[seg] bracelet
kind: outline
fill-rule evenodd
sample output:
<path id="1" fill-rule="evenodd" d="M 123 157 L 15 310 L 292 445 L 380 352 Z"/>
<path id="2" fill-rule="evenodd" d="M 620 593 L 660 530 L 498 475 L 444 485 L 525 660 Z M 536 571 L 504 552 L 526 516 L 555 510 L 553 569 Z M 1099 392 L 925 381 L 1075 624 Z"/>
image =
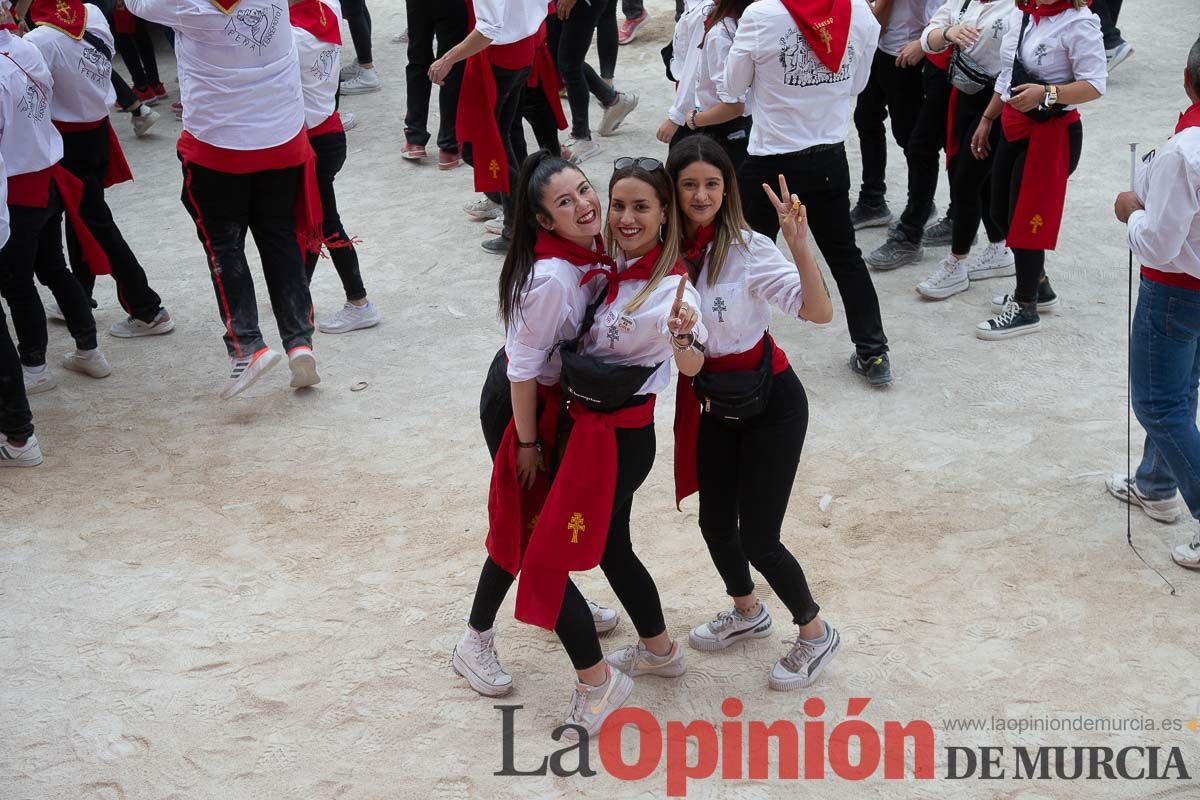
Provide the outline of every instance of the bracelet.
<path id="1" fill-rule="evenodd" d="M 523 442 L 518 439 L 517 444 L 518 448 L 525 449 L 536 449 L 540 451 L 542 448 L 542 444 L 540 440 L 535 440 L 532 442 Z"/>
<path id="2" fill-rule="evenodd" d="M 687 119 L 687 127 L 692 130 L 696 130 L 696 121 L 697 109 L 693 109 L 690 113 Z"/>

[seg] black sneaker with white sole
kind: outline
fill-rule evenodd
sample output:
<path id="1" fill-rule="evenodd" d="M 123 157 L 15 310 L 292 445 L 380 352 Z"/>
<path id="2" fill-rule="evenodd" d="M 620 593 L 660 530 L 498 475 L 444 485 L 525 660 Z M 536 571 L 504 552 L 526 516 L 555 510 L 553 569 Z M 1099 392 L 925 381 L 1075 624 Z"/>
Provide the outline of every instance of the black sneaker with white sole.
<path id="1" fill-rule="evenodd" d="M 923 243 L 927 246 L 936 247 L 947 246 L 952 243 L 953 225 L 953 220 L 944 216 L 936 222 L 926 227 L 923 237 Z"/>
<path id="2" fill-rule="evenodd" d="M 865 359 L 860 358 L 857 354 L 852 354 L 850 361 L 850 367 L 855 373 L 865 377 L 870 385 L 878 387 L 890 386 L 893 380 L 888 353 L 878 355 L 870 356 Z"/>
<path id="3" fill-rule="evenodd" d="M 920 243 L 911 241 L 902 234 L 897 233 L 892 235 L 878 248 L 868 254 L 865 258 L 866 263 L 877 270 L 887 271 L 918 262 L 923 258 L 924 252 Z"/>
<path id="4" fill-rule="evenodd" d="M 740 641 L 769 636 L 772 622 L 765 604 L 759 602 L 756 612 L 750 616 L 745 616 L 734 607 L 722 611 L 711 621 L 694 627 L 689 634 L 689 645 L 695 649 L 705 651 L 722 650 Z"/>
<path id="5" fill-rule="evenodd" d="M 1052 312 L 1059 303 L 1059 298 L 1051 286 L 1049 280 L 1047 279 L 1040 282 L 1038 289 L 1037 303 L 1038 314 Z M 992 306 L 1001 310 L 1015 299 L 1010 293 L 992 298 Z"/>
<path id="6" fill-rule="evenodd" d="M 977 337 L 983 340 L 995 341 L 1033 333 L 1040 329 L 1040 317 L 1035 303 L 1024 304 L 1011 300 L 996 317 L 977 324 L 976 333 Z"/>
<path id="7" fill-rule="evenodd" d="M 850 217 L 854 229 L 859 230 L 872 227 L 882 227 L 891 223 L 894 217 L 886 203 L 876 206 L 865 204 L 860 201 L 851 210 Z"/>

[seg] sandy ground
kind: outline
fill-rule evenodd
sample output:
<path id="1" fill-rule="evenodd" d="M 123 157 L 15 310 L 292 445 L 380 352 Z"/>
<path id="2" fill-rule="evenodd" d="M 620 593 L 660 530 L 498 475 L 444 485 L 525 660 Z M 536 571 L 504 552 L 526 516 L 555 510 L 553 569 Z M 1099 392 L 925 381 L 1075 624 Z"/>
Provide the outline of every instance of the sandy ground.
<path id="1" fill-rule="evenodd" d="M 178 201 L 180 178 L 169 111 L 152 136 L 135 142 L 124 119 L 116 122 L 139 180 L 111 192 L 112 206 L 179 326 L 172 336 L 136 342 L 102 338 L 115 373 L 100 383 L 59 370 L 60 389 L 32 399 L 45 466 L 0 476 L 0 790 L 2 800 L 114 800 L 662 796 L 663 771 L 636 785 L 595 778 L 494 778 L 501 766 L 500 715 L 448 668 L 483 556 L 488 461 L 477 423 L 478 386 L 500 340 L 493 289 L 500 262 L 477 247 L 484 232 L 458 210 L 472 196 L 468 171 L 442 173 L 398 159 L 405 51 L 387 40 L 404 25 L 400 2 L 372 2 L 383 93 L 344 100 L 361 118 L 339 186 L 344 220 L 362 244 L 364 278 L 386 321 L 375 330 L 316 340 L 324 383 L 307 395 L 290 392 L 282 368 L 235 402 L 216 400 L 227 370 L 209 278 L 190 222 Z M 978 342 L 971 331 L 1010 280 L 990 281 L 939 305 L 922 302 L 912 289 L 936 261 L 876 276 L 898 381 L 889 392 L 870 391 L 844 367 L 850 349 L 842 315 L 823 329 L 780 320 L 775 332 L 808 389 L 812 420 L 784 534 L 811 578 L 825 615 L 845 636 L 842 652 L 810 693 L 771 694 L 764 679 L 788 635 L 781 612 L 774 637 L 712 655 L 689 652 L 690 672 L 677 682 L 639 683 L 633 700 L 662 718 L 720 720 L 724 697 L 741 697 L 747 719 L 799 719 L 807 695 L 825 699 L 829 728 L 843 717 L 847 697 L 872 697 L 865 720 L 929 720 L 937 732 L 939 776 L 947 745 L 1181 745 L 1193 776 L 1200 770 L 1197 734 L 947 734 L 941 720 L 962 716 L 1192 718 L 1200 714 L 1197 578 L 1170 563 L 1168 547 L 1191 535 L 1192 522 L 1164 527 L 1135 514 L 1133 534 L 1146 557 L 1179 587 L 1176 597 L 1125 546 L 1125 510 L 1103 492 L 1102 473 L 1124 466 L 1126 258 L 1111 199 L 1127 182 L 1127 141 L 1162 142 L 1185 104 L 1178 78 L 1199 19 L 1193 0 L 1129 3 L 1121 27 L 1139 50 L 1112 79 L 1109 96 L 1086 111 L 1084 159 L 1069 192 L 1070 224 L 1049 267 L 1064 304 L 1037 335 L 1002 344 Z M 672 508 L 669 394 L 659 403 L 659 459 L 634 508 L 635 545 L 658 581 L 674 637 L 721 609 L 724 595 L 696 528 L 696 501 Z M 572 688 L 569 663 L 553 636 L 511 620 L 511 597 L 499 622 L 501 659 L 516 681 L 518 767 L 549 753 Z M 881 781 L 826 781 L 799 787 L 815 798 L 1067 798 L 1200 796 L 1196 783 Z M 652 0 L 655 21 L 620 55 L 618 86 L 641 92 L 641 107 L 586 171 L 606 186 L 612 156 L 664 152 L 652 137 L 669 100 L 658 53 L 670 30 L 668 1 Z M 694 782 L 690 797 L 767 798 L 797 792 L 795 784 Z M 326 262 L 313 287 L 319 314 L 341 304 L 336 275 Z M 110 283 L 101 282 L 99 321 L 105 327 L 121 315 Z M 599 573 L 579 577 L 589 597 L 616 602 Z M 892 203 L 902 205 L 902 160 L 892 151 Z M 54 357 L 70 347 L 64 327 L 51 336 Z M 627 620 L 605 646 L 633 641 Z M 865 250 L 882 241 L 877 230 L 860 238 Z"/>

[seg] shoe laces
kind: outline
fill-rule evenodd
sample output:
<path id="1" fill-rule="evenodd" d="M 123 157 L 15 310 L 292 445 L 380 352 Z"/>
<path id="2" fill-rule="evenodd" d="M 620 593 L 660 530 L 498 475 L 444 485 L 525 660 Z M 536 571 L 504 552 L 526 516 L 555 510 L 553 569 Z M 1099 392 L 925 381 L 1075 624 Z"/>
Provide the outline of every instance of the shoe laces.
<path id="1" fill-rule="evenodd" d="M 629 645 L 619 651 L 618 661 L 631 666 L 637 662 L 642 651 L 647 650 L 639 640 L 637 643 Z"/>
<path id="2" fill-rule="evenodd" d="M 1002 312 L 993 319 L 994 327 L 1002 327 L 1011 324 L 1021 312 L 1021 305 L 1010 297 L 1006 296 L 1006 303 Z"/>
<path id="3" fill-rule="evenodd" d="M 737 613 L 736 608 L 731 608 L 720 612 L 713 621 L 709 623 L 711 630 L 715 633 L 719 633 L 730 627 L 734 622 L 734 618 Z"/>
<path id="4" fill-rule="evenodd" d="M 798 673 L 811 661 L 815 651 L 814 645 L 809 642 L 799 639 L 789 641 L 783 643 L 791 646 L 790 652 L 781 659 L 781 663 L 792 672 Z"/>
<path id="5" fill-rule="evenodd" d="M 496 676 L 501 670 L 496 649 L 494 643 L 494 638 L 477 636 L 474 643 L 477 664 L 489 678 Z"/>
<path id="6" fill-rule="evenodd" d="M 1004 243 L 999 243 L 989 242 L 981 255 L 981 260 L 986 261 L 999 256 L 1002 252 L 1005 245 Z"/>
<path id="7" fill-rule="evenodd" d="M 583 712 L 586 707 L 585 700 L 589 691 L 589 687 L 581 683 L 577 683 L 567 717 L 568 722 L 575 721 L 581 721 L 583 718 Z"/>
<path id="8" fill-rule="evenodd" d="M 959 261 L 948 258 L 942 261 L 933 275 L 928 279 L 928 283 L 934 286 L 938 286 L 947 282 L 959 269 Z"/>

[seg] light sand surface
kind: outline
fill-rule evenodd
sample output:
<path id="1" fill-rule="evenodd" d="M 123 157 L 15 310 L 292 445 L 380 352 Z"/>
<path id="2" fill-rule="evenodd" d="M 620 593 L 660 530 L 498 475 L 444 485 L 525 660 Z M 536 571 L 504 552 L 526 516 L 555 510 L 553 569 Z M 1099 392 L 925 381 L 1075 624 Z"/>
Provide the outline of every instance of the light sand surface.
<path id="1" fill-rule="evenodd" d="M 494 311 L 499 260 L 478 249 L 484 231 L 459 211 L 472 197 L 470 174 L 401 162 L 405 50 L 387 40 L 405 26 L 400 0 L 371 0 L 382 93 L 343 99 L 361 117 L 338 188 L 344 222 L 361 243 L 364 279 L 385 320 L 377 329 L 315 341 L 323 382 L 314 392 L 292 393 L 282 366 L 234 402 L 217 401 L 228 368 L 203 251 L 182 205 L 170 110 L 149 138 L 134 141 L 124 118 L 115 120 L 138 180 L 111 191 L 111 206 L 179 327 L 171 336 L 133 341 L 101 337 L 115 372 L 99 382 L 59 370 L 60 388 L 31 400 L 46 460 L 40 469 L 0 474 L 0 792 L 2 800 L 212 800 L 663 796 L 663 771 L 636 785 L 607 778 L 495 778 L 501 766 L 500 715 L 449 669 L 483 558 L 489 462 L 477 421 L 478 388 L 502 336 Z M 690 671 L 678 681 L 640 681 L 631 700 L 664 719 L 720 721 L 723 698 L 742 698 L 745 719 L 800 721 L 807 696 L 825 699 L 827 729 L 843 718 L 848 697 L 872 697 L 864 720 L 929 720 L 937 732 L 939 776 L 948 746 L 1179 744 L 1194 776 L 1200 769 L 1200 734 L 946 733 L 943 718 L 995 716 L 1190 718 L 1200 715 L 1199 577 L 1171 564 L 1168 548 L 1191 535 L 1194 522 L 1163 526 L 1135 513 L 1132 532 L 1145 557 L 1178 586 L 1178 597 L 1125 546 L 1125 509 L 1104 492 L 1103 474 L 1125 467 L 1126 252 L 1111 202 L 1128 181 L 1128 141 L 1160 145 L 1187 104 L 1180 85 L 1187 50 L 1200 28 L 1196 0 L 1133 0 L 1120 23 L 1138 52 L 1114 74 L 1108 96 L 1086 109 L 1083 160 L 1069 188 L 1068 224 L 1047 268 L 1063 301 L 1038 334 L 1006 343 L 981 343 L 971 332 L 1012 279 L 989 280 L 944 303 L 924 303 L 912 290 L 939 258 L 876 277 L 897 380 L 891 391 L 871 391 L 845 367 L 851 349 L 841 312 L 824 328 L 778 318 L 774 333 L 807 388 L 812 420 L 783 535 L 809 575 L 824 615 L 844 636 L 843 650 L 810 692 L 769 693 L 765 676 L 790 636 L 785 612 L 763 588 L 777 622 L 774 636 L 716 654 L 688 653 Z M 673 637 L 715 614 L 726 600 L 697 528 L 695 499 L 673 509 L 670 391 L 658 403 L 658 460 L 633 509 L 634 544 L 658 582 Z M 1197 782 L 883 781 L 692 783 L 690 797 L 1013 798 L 1200 797 Z M 514 621 L 510 596 L 498 622 L 500 658 L 516 680 L 518 767 L 554 750 L 548 732 L 562 721 L 573 686 L 569 662 L 553 635 Z M 605 188 L 615 155 L 666 153 L 652 138 L 670 98 L 658 51 L 671 32 L 670 2 L 652 0 L 654 19 L 620 56 L 617 87 L 639 91 L 642 105 L 585 170 Z M 312 288 L 319 316 L 341 305 L 340 285 L 326 260 Z M 101 328 L 121 317 L 110 281 L 100 280 Z M 616 603 L 600 572 L 578 576 L 588 597 Z M 903 160 L 891 150 L 891 203 L 903 206 Z M 71 345 L 64 327 L 51 329 L 51 363 Z M 279 347 L 264 290 L 261 308 L 268 339 Z M 634 641 L 625 619 L 605 648 Z M 864 252 L 882 242 L 879 229 L 860 236 Z"/>

